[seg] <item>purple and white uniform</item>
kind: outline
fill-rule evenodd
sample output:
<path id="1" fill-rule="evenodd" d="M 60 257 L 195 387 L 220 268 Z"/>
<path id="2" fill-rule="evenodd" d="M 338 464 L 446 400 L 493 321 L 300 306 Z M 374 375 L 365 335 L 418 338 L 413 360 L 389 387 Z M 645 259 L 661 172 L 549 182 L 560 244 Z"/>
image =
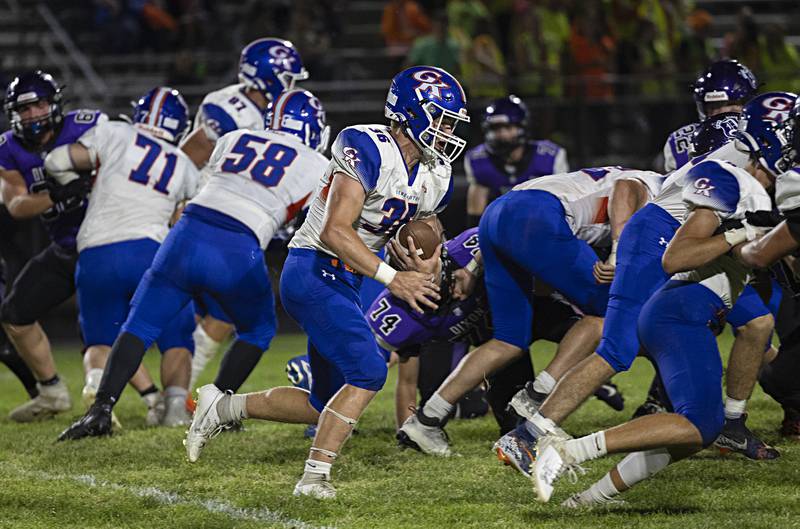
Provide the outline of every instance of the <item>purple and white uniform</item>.
<path id="1" fill-rule="evenodd" d="M 76 110 L 65 114 L 60 128 L 54 141 L 47 146 L 48 151 L 32 151 L 25 148 L 14 135 L 12 131 L 8 131 L 0 136 L 0 170 L 20 172 L 24 179 L 29 193 L 35 193 L 42 190 L 46 179 L 44 159 L 49 151 L 59 146 L 74 143 L 87 131 L 99 123 L 108 119 L 106 115 L 96 110 Z M 76 245 L 76 237 L 86 210 L 86 200 L 79 207 L 66 211 L 63 203 L 56 204 L 41 215 L 50 238 L 59 246 L 66 249 L 74 249 Z"/>

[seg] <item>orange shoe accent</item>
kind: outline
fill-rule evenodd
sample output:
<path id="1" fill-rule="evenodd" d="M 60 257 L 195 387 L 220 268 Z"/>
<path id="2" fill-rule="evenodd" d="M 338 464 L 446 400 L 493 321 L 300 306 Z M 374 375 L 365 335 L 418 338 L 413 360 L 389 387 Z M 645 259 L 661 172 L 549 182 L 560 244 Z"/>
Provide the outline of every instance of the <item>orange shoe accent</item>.
<path id="1" fill-rule="evenodd" d="M 193 414 L 196 408 L 196 402 L 192 397 L 190 392 L 187 396 L 185 403 L 186 410 L 190 413 Z"/>
<path id="2" fill-rule="evenodd" d="M 500 448 L 496 449 L 496 453 L 498 460 L 502 462 L 505 466 L 510 466 L 511 464 L 508 458 Z"/>

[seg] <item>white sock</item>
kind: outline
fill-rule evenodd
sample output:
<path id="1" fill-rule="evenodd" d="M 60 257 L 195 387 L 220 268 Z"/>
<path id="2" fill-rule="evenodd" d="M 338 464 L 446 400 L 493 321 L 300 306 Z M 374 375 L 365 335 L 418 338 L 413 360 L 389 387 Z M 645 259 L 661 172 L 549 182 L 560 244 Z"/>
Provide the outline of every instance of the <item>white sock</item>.
<path id="1" fill-rule="evenodd" d="M 423 408 L 423 414 L 428 417 L 436 418 L 443 421 L 448 417 L 454 408 L 454 405 L 448 402 L 440 396 L 438 392 L 435 392 L 429 399 Z"/>
<path id="2" fill-rule="evenodd" d="M 736 419 L 740 418 L 743 414 L 746 408 L 747 400 L 738 400 L 726 397 L 724 408 L 725 418 L 728 419 Z"/>
<path id="3" fill-rule="evenodd" d="M 641 481 L 649 477 L 658 472 L 670 464 L 671 460 L 671 456 L 667 450 L 662 448 L 645 451 L 636 452 L 629 454 L 617 465 L 617 469 L 622 480 L 629 488 Z"/>
<path id="4" fill-rule="evenodd" d="M 543 416 L 539 413 L 536 413 L 531 420 L 526 420 L 524 423 L 525 427 L 534 437 L 538 438 L 550 433 L 555 432 L 559 427 L 551 420 Z"/>
<path id="5" fill-rule="evenodd" d="M 551 393 L 555 386 L 557 381 L 546 371 L 542 370 L 539 374 L 534 381 L 533 388 L 536 392 L 548 395 Z"/>
<path id="6" fill-rule="evenodd" d="M 164 398 L 168 400 L 173 399 L 185 401 L 188 394 L 188 389 L 180 386 L 173 386 L 175 385 L 165 387 L 164 392 Z"/>
<path id="7" fill-rule="evenodd" d="M 246 404 L 247 394 L 238 395 L 233 394 L 231 395 L 226 395 L 218 401 L 216 409 L 222 423 L 237 422 L 248 417 L 246 409 Z"/>
<path id="8" fill-rule="evenodd" d="M 592 460 L 603 456 L 607 453 L 604 430 L 580 438 L 567 441 L 565 447 L 567 452 L 575 459 L 575 463 L 578 464 L 588 460 Z"/>
<path id="9" fill-rule="evenodd" d="M 305 463 L 304 473 L 321 474 L 329 477 L 332 465 L 333 464 L 324 462 L 311 459 L 307 459 Z"/>
<path id="10" fill-rule="evenodd" d="M 191 378 L 189 387 L 194 388 L 198 378 L 208 363 L 216 354 L 220 347 L 220 342 L 217 342 L 206 333 L 201 324 L 198 324 L 193 333 L 193 338 L 195 345 L 194 354 L 192 360 L 192 365 Z"/>
<path id="11" fill-rule="evenodd" d="M 98 389 L 101 381 L 104 370 L 99 368 L 92 368 L 85 374 L 85 382 L 86 386 L 90 387 L 96 390 Z"/>
<path id="12" fill-rule="evenodd" d="M 612 481 L 610 473 L 607 473 L 605 476 L 595 483 L 588 489 L 580 493 L 580 495 L 586 504 L 600 504 L 607 503 L 620 493 Z"/>

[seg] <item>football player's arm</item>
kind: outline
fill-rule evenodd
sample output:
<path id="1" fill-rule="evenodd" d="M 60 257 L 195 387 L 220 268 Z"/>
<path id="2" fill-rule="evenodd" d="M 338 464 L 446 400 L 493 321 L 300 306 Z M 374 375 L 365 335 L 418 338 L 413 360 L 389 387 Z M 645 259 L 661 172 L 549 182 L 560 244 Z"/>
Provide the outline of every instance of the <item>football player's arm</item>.
<path id="1" fill-rule="evenodd" d="M 782 258 L 795 252 L 800 248 L 800 230 L 793 231 L 788 221 L 783 221 L 763 237 L 749 242 L 742 246 L 736 248 L 735 253 L 745 265 L 755 268 L 767 268 Z"/>
<path id="2" fill-rule="evenodd" d="M 605 263 L 597 261 L 592 269 L 596 281 L 601 284 L 609 284 L 613 281 L 616 265 L 616 253 L 618 240 L 625 225 L 632 215 L 646 203 L 648 196 L 647 188 L 640 181 L 629 179 L 616 181 L 609 198 L 608 211 L 612 242 L 611 253 Z"/>
<path id="3" fill-rule="evenodd" d="M 467 211 L 469 228 L 477 225 L 482 214 L 488 204 L 490 191 L 488 187 L 473 182 L 469 184 L 467 195 Z"/>
<path id="4" fill-rule="evenodd" d="M 366 195 L 365 189 L 359 181 L 341 172 L 335 172 L 332 176 L 332 182 L 328 198 L 328 208 L 320 236 L 321 241 L 341 259 L 358 272 L 368 277 L 372 277 L 387 286 L 392 294 L 405 301 L 416 311 L 421 312 L 420 304 L 434 309 L 438 306 L 428 298 L 439 299 L 438 288 L 432 281 L 432 274 L 426 273 L 396 271 L 392 269 L 371 252 L 360 238 L 353 227 L 363 208 Z"/>
<path id="5" fill-rule="evenodd" d="M 419 357 L 415 356 L 405 357 L 400 354 L 398 366 L 398 375 L 395 396 L 396 427 L 399 429 L 408 417 L 413 413 L 411 410 L 416 404 L 419 367 Z"/>
<path id="6" fill-rule="evenodd" d="M 215 143 L 208 138 L 202 127 L 197 127 L 184 141 L 179 148 L 189 157 L 197 168 L 202 168 L 208 161 L 214 149 Z"/>
<path id="7" fill-rule="evenodd" d="M 731 250 L 732 246 L 726 238 L 726 233 L 714 234 L 720 224 L 719 218 L 714 210 L 703 207 L 696 207 L 689 215 L 686 221 L 677 231 L 667 248 L 662 258 L 662 265 L 666 273 L 671 274 L 695 269 L 713 260 Z"/>
<path id="8" fill-rule="evenodd" d="M 21 173 L 15 170 L 0 170 L 0 174 L 3 202 L 8 209 L 11 216 L 16 219 L 25 219 L 34 217 L 42 213 L 52 207 L 53 203 L 48 193 L 45 191 L 37 193 L 28 193 L 27 187 L 24 179 Z"/>

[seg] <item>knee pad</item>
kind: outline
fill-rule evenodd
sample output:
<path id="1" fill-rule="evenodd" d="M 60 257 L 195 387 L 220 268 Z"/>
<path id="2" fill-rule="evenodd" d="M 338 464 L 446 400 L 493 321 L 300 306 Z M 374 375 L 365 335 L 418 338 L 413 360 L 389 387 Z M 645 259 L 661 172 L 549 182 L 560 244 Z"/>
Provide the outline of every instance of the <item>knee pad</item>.
<path id="1" fill-rule="evenodd" d="M 709 446 L 716 440 L 724 425 L 724 408 L 720 408 L 712 410 L 707 409 L 689 410 L 679 413 L 684 416 L 697 428 L 701 435 L 704 449 Z"/>

